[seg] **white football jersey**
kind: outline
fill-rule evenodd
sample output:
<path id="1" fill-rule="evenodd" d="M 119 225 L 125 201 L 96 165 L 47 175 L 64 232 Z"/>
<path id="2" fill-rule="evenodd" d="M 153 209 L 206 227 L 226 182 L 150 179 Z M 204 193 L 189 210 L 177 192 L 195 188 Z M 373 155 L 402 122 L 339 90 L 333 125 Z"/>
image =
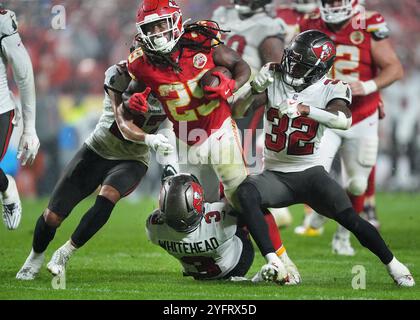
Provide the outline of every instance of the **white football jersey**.
<path id="1" fill-rule="evenodd" d="M 146 231 L 151 242 L 161 247 L 181 262 L 185 274 L 198 279 L 220 279 L 229 273 L 239 262 L 243 246 L 242 242 L 235 234 L 237 230 L 237 219 L 229 214 L 231 209 L 228 205 L 222 202 L 206 203 L 205 206 L 204 216 L 199 226 L 192 233 L 181 233 L 176 231 L 167 225 L 160 219 L 161 213 L 159 212 L 152 214 L 149 218 L 146 225 Z"/>
<path id="2" fill-rule="evenodd" d="M 351 90 L 348 84 L 338 80 L 332 80 L 325 77 L 300 92 L 296 92 L 293 88 L 286 85 L 282 80 L 281 72 L 275 72 L 274 77 L 275 81 L 268 89 L 268 103 L 265 110 L 264 127 L 265 137 L 264 160 L 266 170 L 285 172 L 299 172 L 321 164 L 320 158 L 319 147 L 325 128 L 325 126 L 307 117 L 298 117 L 290 120 L 288 116 L 279 116 L 279 108 L 282 104 L 287 103 L 287 99 L 293 99 L 301 103 L 324 110 L 330 101 L 336 99 L 343 99 L 351 104 Z"/>
<path id="3" fill-rule="evenodd" d="M 94 151 L 102 157 L 109 160 L 136 160 L 148 165 L 149 159 L 149 148 L 143 143 L 135 143 L 124 140 L 120 132 L 116 123 L 111 99 L 106 92 L 103 104 L 103 113 L 94 131 L 86 141 L 86 144 Z M 156 132 L 163 121 L 167 118 L 162 105 L 153 95 L 150 95 L 148 101 L 149 105 L 147 113 L 141 116 L 136 117 L 136 123 L 144 132 L 152 134 Z M 127 88 L 131 80 L 131 78 L 127 72 L 122 72 L 116 65 L 112 65 L 105 73 L 105 88 L 122 94 Z"/>
<path id="4" fill-rule="evenodd" d="M 284 36 L 286 31 L 284 23 L 282 19 L 271 17 L 264 12 L 256 14 L 247 19 L 241 20 L 238 11 L 232 7 L 221 6 L 214 11 L 212 19 L 218 23 L 222 29 L 232 31 L 225 34 L 226 39 L 223 39 L 225 44 L 239 53 L 246 62 L 250 65 L 254 72 L 259 71 L 262 66 L 262 62 L 260 58 L 259 48 L 262 43 L 267 37 L 278 36 Z"/>
<path id="5" fill-rule="evenodd" d="M 18 33 L 18 25 L 15 13 L 9 10 L 4 10 L 0 15 L 0 114 L 13 110 L 16 106 L 10 94 L 7 76 L 7 66 L 10 64 L 13 71 L 13 75 L 18 85 L 23 108 L 25 112 L 35 113 L 35 90 L 32 65 L 30 58 L 24 46 Z"/>

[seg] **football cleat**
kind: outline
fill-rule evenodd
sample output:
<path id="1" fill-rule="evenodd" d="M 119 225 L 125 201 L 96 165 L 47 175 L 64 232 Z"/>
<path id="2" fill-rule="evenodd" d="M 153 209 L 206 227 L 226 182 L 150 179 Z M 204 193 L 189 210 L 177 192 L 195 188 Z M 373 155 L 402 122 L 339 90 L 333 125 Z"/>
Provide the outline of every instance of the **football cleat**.
<path id="1" fill-rule="evenodd" d="M 47 268 L 50 273 L 54 276 L 61 275 L 65 274 L 66 265 L 72 254 L 72 253 L 67 250 L 63 246 L 55 251 L 50 261 L 47 265 Z"/>
<path id="2" fill-rule="evenodd" d="M 2 215 L 3 221 L 8 230 L 13 230 L 17 229 L 20 223 L 21 219 L 22 212 L 22 208 L 17 188 L 14 178 L 8 175 L 7 174 L 8 181 L 9 179 L 9 184 L 7 189 L 2 195 L 3 212 Z"/>
<path id="3" fill-rule="evenodd" d="M 45 258 L 44 253 L 38 254 L 36 253 L 32 250 L 21 269 L 20 269 L 16 275 L 16 279 L 26 281 L 30 281 L 35 279 L 39 272 L 41 268 Z"/>
<path id="4" fill-rule="evenodd" d="M 390 264 L 387 265 L 387 268 L 388 272 L 393 279 L 396 284 L 401 287 L 414 287 L 415 283 L 414 279 L 409 270 L 405 265 L 400 262 L 394 257 Z"/>
<path id="5" fill-rule="evenodd" d="M 333 238 L 332 243 L 332 252 L 339 255 L 348 256 L 353 256 L 355 255 L 355 251 L 351 245 L 350 240 L 350 234 L 342 234 L 342 232 L 338 231 L 337 231 Z"/>
<path id="6" fill-rule="evenodd" d="M 324 228 L 323 227 L 316 229 L 311 227 L 297 226 L 294 230 L 295 234 L 303 236 L 312 237 L 317 237 L 322 235 L 324 230 Z"/>

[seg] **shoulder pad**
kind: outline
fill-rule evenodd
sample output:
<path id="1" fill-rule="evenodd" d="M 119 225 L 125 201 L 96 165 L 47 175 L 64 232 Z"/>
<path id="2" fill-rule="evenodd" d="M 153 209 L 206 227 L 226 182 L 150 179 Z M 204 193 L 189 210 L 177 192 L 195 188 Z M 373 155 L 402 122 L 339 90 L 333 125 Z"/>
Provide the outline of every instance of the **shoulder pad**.
<path id="1" fill-rule="evenodd" d="M 144 54 L 143 50 L 139 47 L 130 54 L 127 62 L 128 72 L 132 79 L 137 80 L 137 69 L 141 63 L 144 56 Z"/>
<path id="2" fill-rule="evenodd" d="M 378 41 L 379 40 L 385 39 L 389 37 L 390 33 L 390 31 L 387 23 L 382 15 L 376 12 L 369 12 L 367 13 L 366 24 L 366 28 L 367 32 L 371 33 L 374 39 Z"/>
<path id="3" fill-rule="evenodd" d="M 105 88 L 107 88 L 111 89 L 120 93 L 124 92 L 126 90 L 131 78 L 130 77 L 126 68 L 123 67 L 118 65 L 112 65 L 105 73 L 105 83 L 104 81 Z"/>
<path id="4" fill-rule="evenodd" d="M 16 16 L 14 12 L 9 10 L 4 10 L 0 12 L 0 37 L 7 36 L 11 35 L 18 32 L 18 24 L 16 18 Z"/>

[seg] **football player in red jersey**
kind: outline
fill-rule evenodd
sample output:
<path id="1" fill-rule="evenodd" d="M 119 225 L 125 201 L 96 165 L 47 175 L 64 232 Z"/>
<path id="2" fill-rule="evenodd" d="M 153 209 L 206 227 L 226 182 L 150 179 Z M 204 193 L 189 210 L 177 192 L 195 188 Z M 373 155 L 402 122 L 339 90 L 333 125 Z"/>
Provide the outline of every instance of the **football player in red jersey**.
<path id="1" fill-rule="evenodd" d="M 349 82 L 354 98 L 351 107 L 353 118 L 352 128 L 346 132 L 334 130 L 327 130 L 321 148 L 321 153 L 324 159 L 324 165 L 329 171 L 335 155 L 339 149 L 343 165 L 344 180 L 345 186 L 351 198 L 355 210 L 359 213 L 363 211 L 363 197 L 358 197 L 364 194 L 367 188 L 369 175 L 376 162 L 378 147 L 378 108 L 380 104 L 380 96 L 379 91 L 403 77 L 403 68 L 389 40 L 389 30 L 384 18 L 380 13 L 367 11 L 355 0 L 319 0 L 318 5 L 320 11 L 301 21 L 300 25 L 301 31 L 316 29 L 323 31 L 333 39 L 337 47 L 337 58 L 333 66 L 331 77 Z M 348 231 L 340 227 L 333 239 L 333 252 L 344 255 L 354 255 L 354 251 L 350 244 Z"/>
<path id="2" fill-rule="evenodd" d="M 313 12 L 317 9 L 316 0 L 295 0 L 289 5 L 280 5 L 276 10 L 276 16 L 281 19 L 286 23 L 287 27 L 287 35 L 286 42 L 289 43 L 293 38 L 293 37 L 299 33 L 299 23 L 304 17 L 306 15 Z"/>
<path id="3" fill-rule="evenodd" d="M 219 39 L 220 29 L 215 22 L 203 21 L 186 25 L 182 21 L 182 14 L 178 5 L 173 0 L 146 0 L 141 3 L 137 17 L 137 36 L 140 46 L 129 58 L 129 71 L 133 79 L 124 95 L 124 106 L 132 112 L 143 112 L 148 109 L 144 102 L 150 90 L 161 101 L 168 116 L 174 126 L 174 130 L 179 142 L 179 162 L 181 171 L 192 173 L 201 181 L 209 201 L 219 200 L 218 187 L 219 181 L 223 182 L 225 195 L 231 201 L 236 188 L 248 175 L 242 156 L 242 150 L 235 123 L 232 118 L 228 99 L 234 99 L 234 93 L 247 82 L 251 75 L 250 67 L 236 52 L 222 44 Z M 213 73 L 220 79 L 218 87 L 200 87 L 200 81 L 204 74 L 216 66 L 224 66 L 232 72 L 232 80 L 221 73 Z"/>

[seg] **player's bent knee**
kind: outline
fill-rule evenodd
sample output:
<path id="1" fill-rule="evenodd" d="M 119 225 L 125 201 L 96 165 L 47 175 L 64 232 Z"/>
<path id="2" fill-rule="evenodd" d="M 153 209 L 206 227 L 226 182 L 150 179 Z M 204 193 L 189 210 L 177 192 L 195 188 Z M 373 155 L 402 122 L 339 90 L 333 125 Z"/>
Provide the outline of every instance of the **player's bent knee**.
<path id="1" fill-rule="evenodd" d="M 359 177 L 354 177 L 350 179 L 347 190 L 349 193 L 355 196 L 359 196 L 365 193 L 366 189 L 367 191 L 368 181 L 366 177 L 357 176 Z"/>
<path id="2" fill-rule="evenodd" d="M 48 209 L 46 209 L 43 214 L 45 222 L 48 226 L 56 228 L 60 227 L 64 219 L 64 218 Z"/>
<path id="3" fill-rule="evenodd" d="M 100 196 L 104 197 L 110 201 L 115 204 L 121 199 L 121 196 L 120 192 L 113 187 L 112 186 L 104 185 L 106 186 L 102 186 L 102 187 L 99 194 Z"/>
<path id="4" fill-rule="evenodd" d="M 245 181 L 237 188 L 236 195 L 239 201 L 242 205 L 242 203 L 246 203 L 250 201 L 254 203 L 258 203 L 261 202 L 261 198 L 259 192 L 255 186 L 251 183 L 247 181 Z"/>

